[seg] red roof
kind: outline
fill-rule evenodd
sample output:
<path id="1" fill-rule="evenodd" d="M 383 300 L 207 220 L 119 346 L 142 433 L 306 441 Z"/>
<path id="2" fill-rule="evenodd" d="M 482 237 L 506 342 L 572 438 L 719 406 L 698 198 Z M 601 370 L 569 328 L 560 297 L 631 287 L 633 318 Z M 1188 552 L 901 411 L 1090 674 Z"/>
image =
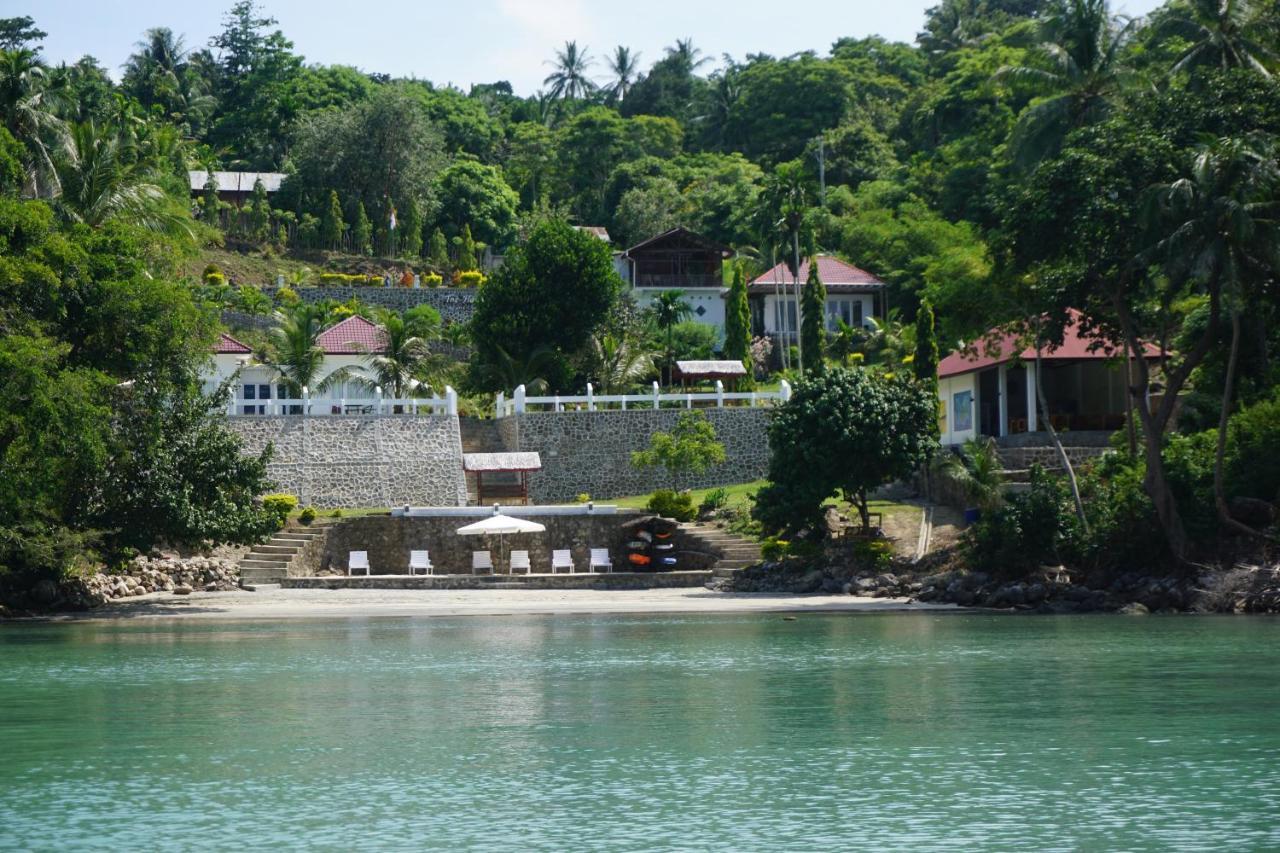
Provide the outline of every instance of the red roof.
<path id="1" fill-rule="evenodd" d="M 359 355 L 383 351 L 386 346 L 385 330 L 362 316 L 354 315 L 329 328 L 318 335 L 316 341 L 326 354 L 334 355 L 343 354 Z"/>
<path id="2" fill-rule="evenodd" d="M 829 292 L 871 291 L 885 287 L 885 282 L 867 271 L 828 255 L 817 255 L 819 278 Z M 749 293 L 773 293 L 775 282 L 785 284 L 793 281 L 789 267 L 784 263 L 780 263 L 751 281 L 748 288 Z M 801 261 L 798 278 L 802 284 L 809 276 L 810 261 L 805 259 Z"/>
<path id="3" fill-rule="evenodd" d="M 252 348 L 238 340 L 226 333 L 222 333 L 212 349 L 215 354 L 252 354 Z"/>
<path id="4" fill-rule="evenodd" d="M 996 328 L 977 341 L 943 358 L 938 367 L 939 378 L 959 375 L 1017 360 L 1034 361 L 1036 353 L 1034 347 L 1018 348 L 1019 336 L 1013 332 Z M 1065 327 L 1062 346 L 1043 349 L 1040 357 L 1045 360 L 1087 360 L 1112 358 L 1122 354 L 1122 349 L 1107 343 L 1102 343 L 1098 337 L 1081 334 L 1079 330 L 1081 313 L 1074 309 L 1068 309 L 1069 320 Z M 1147 358 L 1161 358 L 1160 349 L 1149 343 L 1143 343 Z"/>

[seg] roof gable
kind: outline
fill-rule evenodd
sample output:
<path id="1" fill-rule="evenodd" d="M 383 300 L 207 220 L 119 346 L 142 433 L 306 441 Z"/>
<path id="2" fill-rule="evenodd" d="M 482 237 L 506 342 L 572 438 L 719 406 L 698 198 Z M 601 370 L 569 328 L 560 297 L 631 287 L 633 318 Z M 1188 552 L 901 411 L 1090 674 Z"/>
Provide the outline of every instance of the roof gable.
<path id="1" fill-rule="evenodd" d="M 333 355 L 346 354 L 364 354 L 384 351 L 387 345 L 385 329 L 359 315 L 353 315 L 320 333 L 316 339 L 317 345 L 327 354 Z"/>
<path id="2" fill-rule="evenodd" d="M 221 333 L 219 338 L 213 347 L 214 354 L 252 354 L 252 348 L 226 333 Z"/>
<path id="3" fill-rule="evenodd" d="M 867 271 L 829 255 L 816 256 L 819 277 L 826 288 L 869 290 L 885 287 L 885 282 Z M 788 283 L 793 280 L 790 270 L 785 263 L 780 263 L 750 281 L 749 287 L 759 292 L 766 291 L 772 292 L 775 283 Z M 806 258 L 801 261 L 798 278 L 802 283 L 808 279 L 811 260 Z"/>
<path id="4" fill-rule="evenodd" d="M 732 253 L 728 247 L 680 226 L 645 240 L 626 250 L 624 254 L 629 256 L 636 252 L 669 248 L 677 248 L 698 249 L 717 253 L 726 258 Z"/>

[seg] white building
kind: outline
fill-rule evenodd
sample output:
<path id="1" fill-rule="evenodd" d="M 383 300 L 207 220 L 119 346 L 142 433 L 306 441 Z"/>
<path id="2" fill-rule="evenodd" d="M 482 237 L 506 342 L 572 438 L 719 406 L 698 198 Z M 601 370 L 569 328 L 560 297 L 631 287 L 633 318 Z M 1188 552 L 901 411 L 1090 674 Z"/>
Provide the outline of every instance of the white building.
<path id="1" fill-rule="evenodd" d="M 825 310 L 827 331 L 836 332 L 838 319 L 853 327 L 862 327 L 869 318 L 883 316 L 883 301 L 887 284 L 872 274 L 829 255 L 817 255 L 818 274 L 827 292 Z M 747 288 L 751 305 L 753 333 L 794 345 L 798 337 L 799 323 L 797 297 L 809 275 L 811 261 L 804 259 L 800 264 L 797 284 L 788 267 L 781 263 L 752 280 Z"/>
<path id="2" fill-rule="evenodd" d="M 693 321 L 715 327 L 722 341 L 725 316 L 723 261 L 731 255 L 731 249 L 681 227 L 646 240 L 628 249 L 620 257 L 622 277 L 631 285 L 632 295 L 639 307 L 646 308 L 662 291 L 679 290 L 691 308 Z"/>

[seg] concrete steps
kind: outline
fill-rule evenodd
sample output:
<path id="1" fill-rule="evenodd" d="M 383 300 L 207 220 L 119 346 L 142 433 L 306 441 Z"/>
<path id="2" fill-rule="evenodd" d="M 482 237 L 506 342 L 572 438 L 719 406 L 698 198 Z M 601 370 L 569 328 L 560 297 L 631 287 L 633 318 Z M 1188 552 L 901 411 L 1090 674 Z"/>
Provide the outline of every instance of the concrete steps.
<path id="1" fill-rule="evenodd" d="M 719 559 L 712 567 L 713 577 L 730 577 L 736 572 L 761 562 L 762 556 L 758 543 L 711 525 L 697 522 L 688 522 L 679 524 L 679 529 L 684 537 L 702 549 L 718 555 Z"/>
<path id="2" fill-rule="evenodd" d="M 322 527 L 308 527 L 293 526 L 277 532 L 266 542 L 256 545 L 240 561 L 241 584 L 265 584 L 278 583 L 288 576 L 290 566 L 303 549 L 316 540 L 328 534 Z"/>

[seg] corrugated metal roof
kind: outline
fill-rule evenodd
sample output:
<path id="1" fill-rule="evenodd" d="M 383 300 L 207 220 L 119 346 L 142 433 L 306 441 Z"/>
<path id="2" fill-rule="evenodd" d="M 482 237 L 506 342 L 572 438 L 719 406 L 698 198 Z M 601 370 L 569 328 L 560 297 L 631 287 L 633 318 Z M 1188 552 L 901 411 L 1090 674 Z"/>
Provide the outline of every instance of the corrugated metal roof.
<path id="1" fill-rule="evenodd" d="M 383 352 L 386 348 L 386 333 L 381 327 L 359 315 L 353 315 L 319 334 L 315 341 L 326 354 L 339 355 L 364 354 L 372 352 Z"/>
<path id="2" fill-rule="evenodd" d="M 248 193 L 252 191 L 257 180 L 261 179 L 267 192 L 273 193 L 279 190 L 286 176 L 284 173 L 266 172 L 248 172 L 214 171 L 214 175 L 220 192 L 241 192 Z M 188 173 L 191 191 L 203 190 L 208 178 L 208 172 L 204 170 L 190 170 Z"/>
<path id="3" fill-rule="evenodd" d="M 968 346 L 945 357 L 938 365 L 938 377 L 943 378 L 958 375 L 1017 360 L 1034 361 L 1036 354 L 1034 347 L 1019 347 L 1019 336 L 1012 332 L 997 328 Z M 1042 360 L 1088 360 L 1121 357 L 1124 349 L 1102 342 L 1099 337 L 1082 334 L 1080 330 L 1081 312 L 1071 308 L 1068 312 L 1070 318 L 1065 330 L 1062 346 L 1043 349 L 1041 355 Z M 1143 343 L 1148 358 L 1160 358 L 1160 349 L 1149 343 Z"/>
<path id="4" fill-rule="evenodd" d="M 869 291 L 885 287 L 885 282 L 867 271 L 828 255 L 818 255 L 817 260 L 819 277 L 829 292 Z M 780 263 L 751 281 L 748 287 L 749 293 L 773 293 L 775 283 L 790 284 L 793 280 L 790 270 L 785 263 Z M 804 259 L 800 265 L 798 278 L 802 284 L 807 280 L 811 261 Z"/>
<path id="5" fill-rule="evenodd" d="M 542 469 L 539 453 L 534 452 L 514 452 L 510 453 L 470 453 L 464 454 L 464 470 L 473 472 L 500 471 L 533 471 Z"/>

